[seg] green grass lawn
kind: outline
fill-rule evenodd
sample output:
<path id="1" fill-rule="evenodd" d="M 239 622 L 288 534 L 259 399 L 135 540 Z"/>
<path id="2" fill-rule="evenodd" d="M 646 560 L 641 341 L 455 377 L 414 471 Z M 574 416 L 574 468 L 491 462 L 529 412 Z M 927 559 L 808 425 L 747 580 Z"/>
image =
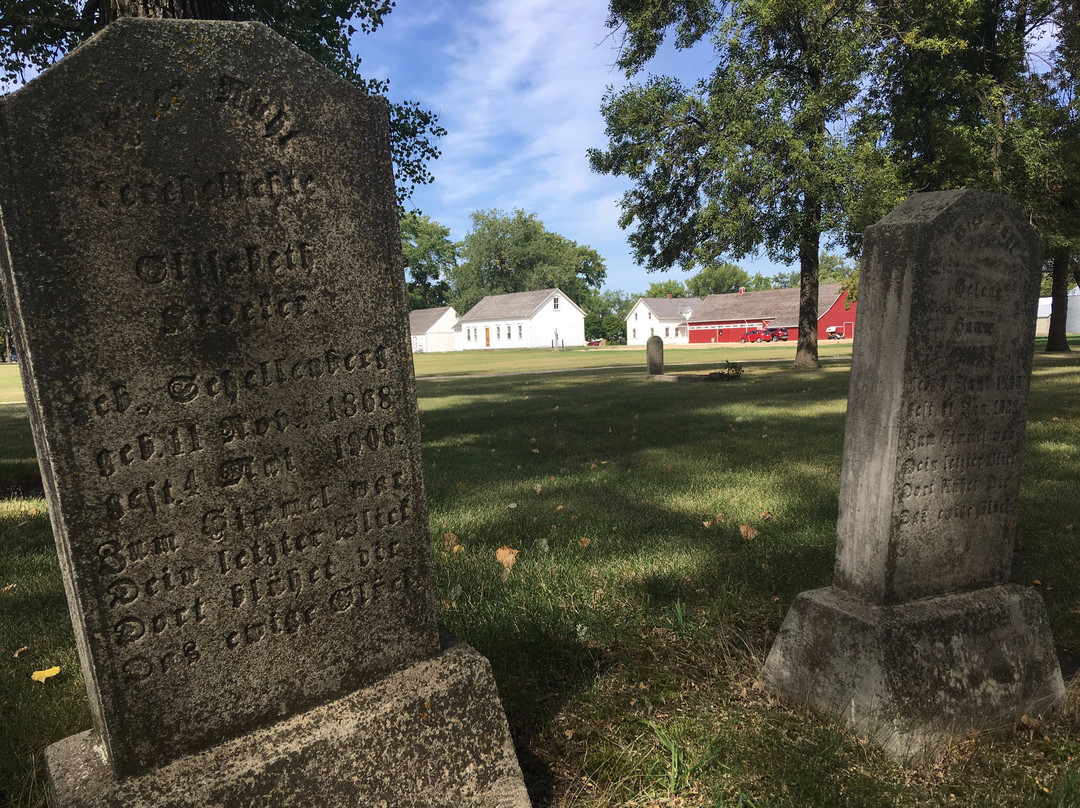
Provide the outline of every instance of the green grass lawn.
<path id="1" fill-rule="evenodd" d="M 1069 710 L 1034 729 L 997 737 L 959 738 L 944 758 L 905 770 L 857 739 L 800 709 L 779 703 L 757 685 L 758 674 L 784 613 L 798 592 L 830 583 L 849 362 L 838 358 L 819 372 L 793 372 L 787 362 L 747 363 L 743 378 L 712 384 L 659 384 L 643 378 L 644 351 L 565 351 L 536 359 L 637 355 L 630 367 L 508 377 L 422 378 L 417 382 L 441 620 L 491 660 L 535 806 L 734 806 L 883 808 L 887 806 L 1080 806 L 1080 731 L 1076 687 L 1071 685 Z M 41 807 L 41 753 L 46 744 L 90 725 L 45 509 L 41 499 L 14 498 L 0 507 L 0 805 Z M 1016 581 L 1041 590 L 1068 674 L 1080 660 L 1080 556 L 1075 550 L 1080 524 L 1080 354 L 1050 355 L 1036 355 L 1018 523 Z M 22 415 L 0 423 L 3 461 L 30 461 L 29 429 Z M 461 354 L 417 357 L 418 371 L 426 376 L 475 372 Z M 686 361 L 707 366 L 746 358 L 705 349 Z M 30 680 L 30 672 L 57 664 L 62 673 L 43 685 Z M 519 552 L 508 574 L 494 554 L 504 544 Z M 438 372 L 423 362 L 452 355 Z M 746 346 L 741 351 L 771 351 L 773 346 Z"/>

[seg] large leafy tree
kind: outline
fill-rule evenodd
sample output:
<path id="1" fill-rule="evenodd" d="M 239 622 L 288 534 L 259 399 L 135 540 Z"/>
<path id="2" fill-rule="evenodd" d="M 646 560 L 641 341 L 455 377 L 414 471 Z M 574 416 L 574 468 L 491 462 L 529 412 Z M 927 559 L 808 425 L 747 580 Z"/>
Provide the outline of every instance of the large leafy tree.
<path id="1" fill-rule="evenodd" d="M 595 250 L 547 230 L 537 216 L 519 209 L 509 213 L 497 209 L 473 212 L 471 229 L 461 245 L 461 263 L 450 271 L 450 302 L 463 314 L 486 295 L 554 288 L 559 288 L 586 310 L 606 276 L 605 261 Z"/>
<path id="2" fill-rule="evenodd" d="M 395 6 L 393 0 L 342 0 L 282 2 L 278 0 L 4 0 L 0 5 L 0 88 L 16 86 L 29 72 L 47 67 L 69 49 L 117 17 L 142 17 L 247 20 L 261 21 L 365 92 L 386 95 L 388 82 L 364 78 L 360 70 L 361 58 L 352 51 L 353 34 L 375 32 Z M 409 101 L 391 102 L 391 136 L 397 175 L 399 202 L 404 203 L 415 187 L 432 181 L 428 163 L 439 156 L 436 140 L 444 134 L 436 115 Z"/>
<path id="3" fill-rule="evenodd" d="M 884 42 L 862 123 L 884 134 L 884 151 L 903 191 L 972 187 L 1009 194 L 1020 204 L 1048 243 L 1055 300 L 1048 349 L 1068 350 L 1064 329 L 1067 284 L 1071 257 L 1080 253 L 1080 133 L 1076 92 L 1080 20 L 1076 0 L 879 0 L 876 19 Z"/>
<path id="4" fill-rule="evenodd" d="M 774 260 L 799 263 L 801 281 L 799 335 L 795 367 L 818 367 L 817 346 L 818 255 L 823 233 L 838 229 L 851 176 L 852 148 L 843 119 L 845 109 L 859 95 L 867 64 L 869 26 L 860 0 L 669 0 L 610 0 L 609 27 L 623 32 L 623 48 L 617 64 L 631 77 L 644 68 L 668 33 L 674 32 L 676 47 L 685 48 L 711 36 L 716 68 L 690 89 L 671 77 L 656 77 L 605 96 L 602 107 L 609 140 L 607 150 L 590 149 L 590 163 L 597 172 L 628 176 L 635 185 L 623 196 L 621 226 L 633 229 L 628 238 L 637 260 L 651 270 L 708 264 L 729 255 L 737 259 L 762 249 Z"/>
<path id="5" fill-rule="evenodd" d="M 449 280 L 451 272 L 457 265 L 458 245 L 450 239 L 450 230 L 424 214 L 410 213 L 401 219 L 402 250 L 407 277 L 408 310 L 438 307 L 448 305 L 450 291 Z"/>

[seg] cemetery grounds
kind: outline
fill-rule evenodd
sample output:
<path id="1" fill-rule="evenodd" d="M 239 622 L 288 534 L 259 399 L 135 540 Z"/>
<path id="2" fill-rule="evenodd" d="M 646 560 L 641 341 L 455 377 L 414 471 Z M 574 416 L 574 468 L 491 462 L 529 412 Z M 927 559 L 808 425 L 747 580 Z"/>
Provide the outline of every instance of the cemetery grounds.
<path id="1" fill-rule="evenodd" d="M 805 374 L 789 370 L 795 345 L 666 350 L 667 372 L 723 369 L 725 359 L 744 364 L 742 378 L 710 384 L 662 384 L 645 380 L 643 349 L 417 355 L 418 389 L 440 620 L 491 660 L 534 805 L 541 806 L 985 806 L 1080 806 L 1080 608 L 1080 338 L 1070 354 L 1046 354 L 1036 345 L 1013 580 L 1041 591 L 1070 693 L 1064 712 L 1043 722 L 1032 717 L 1001 735 L 960 737 L 937 759 L 904 769 L 861 740 L 764 692 L 756 680 L 783 616 L 798 592 L 830 584 L 851 345 L 822 345 L 823 371 Z M 0 372 L 0 806 L 43 807 L 44 746 L 91 726 L 63 590 L 16 369 L 6 364 Z M 56 666 L 59 673 L 38 683 L 30 674 Z M 521 375 L 476 376 L 499 369 Z"/>

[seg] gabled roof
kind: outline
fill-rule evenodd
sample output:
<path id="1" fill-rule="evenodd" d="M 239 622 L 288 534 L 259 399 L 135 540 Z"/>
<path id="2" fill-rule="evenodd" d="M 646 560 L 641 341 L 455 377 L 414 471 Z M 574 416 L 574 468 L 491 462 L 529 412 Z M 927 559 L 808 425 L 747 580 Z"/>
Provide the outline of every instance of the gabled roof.
<path id="1" fill-rule="evenodd" d="M 565 301 L 574 306 L 580 313 L 585 314 L 577 305 L 558 289 L 547 289 L 486 296 L 472 308 L 461 318 L 461 322 L 513 318 L 528 318 L 551 297 L 557 294 Z"/>
<path id="2" fill-rule="evenodd" d="M 657 319 L 681 319 L 683 311 L 688 307 L 695 313 L 704 301 L 698 298 L 643 298 L 638 299 L 649 309 Z"/>
<path id="3" fill-rule="evenodd" d="M 419 335 L 426 334 L 429 329 L 433 326 L 449 311 L 453 311 L 453 307 L 447 306 L 435 308 L 409 311 L 410 332 L 413 335 Z"/>
<path id="4" fill-rule="evenodd" d="M 765 319 L 783 324 L 798 324 L 800 288 L 776 289 L 754 292 L 721 294 L 708 296 L 690 318 L 690 323 L 709 322 L 723 320 L 754 320 Z M 828 310 L 841 294 L 841 283 L 826 283 L 819 286 L 818 309 L 819 316 Z"/>

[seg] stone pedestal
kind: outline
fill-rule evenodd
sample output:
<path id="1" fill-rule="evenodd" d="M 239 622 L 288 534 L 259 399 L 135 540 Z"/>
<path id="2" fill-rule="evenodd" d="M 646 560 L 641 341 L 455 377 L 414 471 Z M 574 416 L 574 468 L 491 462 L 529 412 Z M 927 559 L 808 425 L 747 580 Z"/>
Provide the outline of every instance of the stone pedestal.
<path id="1" fill-rule="evenodd" d="M 914 195 L 866 233 L 844 447 L 834 587 L 800 594 L 787 616 L 764 668 L 765 683 L 784 695 L 844 721 L 903 759 L 926 754 L 958 733 L 1008 726 L 1026 713 L 1041 711 L 1064 697 L 1064 689 L 1041 600 L 1036 593 L 1009 585 L 1032 353 L 1040 258 L 1039 240 L 1016 206 L 1005 197 L 972 190 Z"/>
<path id="2" fill-rule="evenodd" d="M 1036 715 L 1064 696 L 1063 685 L 1041 598 L 1033 590 L 1007 585 L 972 592 L 918 600 L 895 606 L 878 606 L 833 587 L 803 592 L 792 605 L 766 663 L 766 680 L 777 691 L 845 724 L 902 760 L 918 757 L 971 730 L 1009 730 L 1024 713 Z"/>
<path id="3" fill-rule="evenodd" d="M 377 684 L 198 753 L 184 756 L 146 774 L 114 780 L 93 730 L 50 745 L 46 754 L 53 804 L 73 808 L 219 808 L 256 805 L 260 808 L 307 808 L 312 805 L 447 808 L 526 808 L 530 805 L 488 662 L 464 643 L 444 634 L 441 654 L 385 678 Z"/>

